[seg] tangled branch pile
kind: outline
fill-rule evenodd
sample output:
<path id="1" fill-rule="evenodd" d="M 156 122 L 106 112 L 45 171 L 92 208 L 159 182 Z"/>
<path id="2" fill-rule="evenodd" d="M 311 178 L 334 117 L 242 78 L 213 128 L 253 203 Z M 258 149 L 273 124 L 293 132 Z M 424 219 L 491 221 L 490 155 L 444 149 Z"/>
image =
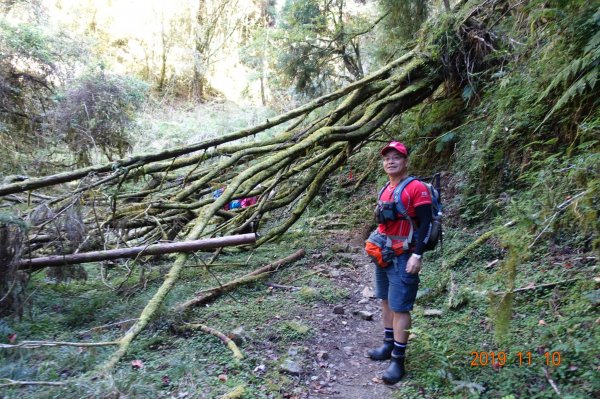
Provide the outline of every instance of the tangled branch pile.
<path id="1" fill-rule="evenodd" d="M 60 254 L 148 244 L 163 240 L 175 240 L 182 235 L 188 239 L 244 232 L 266 213 L 292 206 L 290 214 L 262 236 L 257 244 L 271 240 L 284 232 L 299 218 L 328 176 L 344 163 L 377 129 L 396 115 L 427 98 L 441 83 L 432 60 L 415 52 L 410 52 L 367 78 L 257 126 L 191 146 L 149 155 L 127 158 L 120 161 L 7 185 L 0 188 L 5 200 L 38 204 L 28 216 L 32 229 L 25 257 L 33 257 L 52 248 Z M 244 209 L 227 211 L 223 208 L 231 201 L 257 195 L 257 203 Z M 292 124 L 276 134 L 261 140 L 255 138 L 258 134 L 288 121 Z M 42 196 L 35 195 L 25 198 L 15 194 L 43 187 L 51 188 Z M 327 108 L 332 110 L 310 120 L 312 111 Z M 221 196 L 215 199 L 210 193 L 221 187 L 226 187 Z M 147 183 L 143 189 L 127 190 L 141 180 Z"/>
<path id="2" fill-rule="evenodd" d="M 45 177 L 26 180 L 0 186 L 0 197 L 5 204 L 15 204 L 31 227 L 23 252 L 22 270 L 28 267 L 26 259 L 52 254 L 59 255 L 153 244 L 162 241 L 176 241 L 235 234 L 255 229 L 258 222 L 266 213 L 284 215 L 257 240 L 259 245 L 280 236 L 300 217 L 329 175 L 341 166 L 386 124 L 396 116 L 430 97 L 445 80 L 460 86 L 469 80 L 469 73 L 482 69 L 477 63 L 492 51 L 494 37 L 485 33 L 485 16 L 477 18 L 484 8 L 477 7 L 462 16 L 445 17 L 440 24 L 441 28 L 427 30 L 417 47 L 374 73 L 346 87 L 316 99 L 300 107 L 266 121 L 259 125 L 188 146 L 151 154 L 135 156 Z M 256 204 L 242 209 L 226 210 L 231 200 L 256 197 Z M 225 189 L 218 198 L 211 194 L 221 187 Z"/>

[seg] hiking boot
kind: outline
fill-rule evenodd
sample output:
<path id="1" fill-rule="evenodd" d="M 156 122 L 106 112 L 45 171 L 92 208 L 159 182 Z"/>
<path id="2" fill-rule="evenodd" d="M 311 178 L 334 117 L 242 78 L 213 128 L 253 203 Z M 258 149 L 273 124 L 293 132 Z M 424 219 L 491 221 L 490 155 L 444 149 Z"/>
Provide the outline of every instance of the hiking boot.
<path id="1" fill-rule="evenodd" d="M 384 360 L 390 359 L 394 346 L 394 340 L 384 340 L 382 345 L 379 348 L 368 350 L 367 355 L 373 360 L 379 361 Z"/>
<path id="2" fill-rule="evenodd" d="M 394 384 L 400 381 L 405 373 L 404 364 L 405 357 L 393 357 L 392 355 L 390 363 L 388 367 L 382 375 L 382 379 L 385 383 L 390 384 Z"/>

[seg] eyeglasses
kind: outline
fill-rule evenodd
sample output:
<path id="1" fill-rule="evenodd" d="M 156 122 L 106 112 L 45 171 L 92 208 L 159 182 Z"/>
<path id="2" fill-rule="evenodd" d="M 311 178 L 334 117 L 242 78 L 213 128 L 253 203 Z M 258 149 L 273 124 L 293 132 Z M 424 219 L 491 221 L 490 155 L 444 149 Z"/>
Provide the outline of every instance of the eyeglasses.
<path id="1" fill-rule="evenodd" d="M 406 158 L 400 155 L 395 154 L 393 155 L 384 156 L 383 159 L 384 162 L 388 162 L 393 160 L 394 161 L 398 161 Z"/>

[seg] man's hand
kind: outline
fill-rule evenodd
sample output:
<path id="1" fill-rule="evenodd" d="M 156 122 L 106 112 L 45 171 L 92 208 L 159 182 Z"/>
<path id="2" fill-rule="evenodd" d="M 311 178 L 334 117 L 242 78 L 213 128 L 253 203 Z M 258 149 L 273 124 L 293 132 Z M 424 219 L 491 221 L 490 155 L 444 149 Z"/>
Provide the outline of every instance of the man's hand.
<path id="1" fill-rule="evenodd" d="M 412 274 L 417 274 L 419 273 L 421 269 L 422 261 L 421 257 L 415 256 L 415 254 L 411 255 L 407 262 L 406 269 L 407 273 Z"/>

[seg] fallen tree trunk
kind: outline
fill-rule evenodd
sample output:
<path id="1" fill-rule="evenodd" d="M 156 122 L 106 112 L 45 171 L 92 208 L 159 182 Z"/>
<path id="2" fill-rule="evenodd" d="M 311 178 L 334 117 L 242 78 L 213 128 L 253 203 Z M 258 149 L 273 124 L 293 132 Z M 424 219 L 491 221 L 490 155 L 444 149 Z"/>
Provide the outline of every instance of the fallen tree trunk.
<path id="1" fill-rule="evenodd" d="M 414 53 L 410 52 L 402 57 L 386 65 L 376 72 L 363 79 L 338 90 L 318 98 L 293 110 L 267 120 L 261 124 L 216 138 L 207 140 L 193 145 L 171 149 L 156 153 L 133 156 L 107 163 L 83 168 L 73 171 L 60 173 L 45 177 L 28 179 L 24 181 L 0 186 L 0 196 L 46 187 L 81 179 L 89 175 L 112 171 L 116 169 L 128 167 L 139 167 L 153 162 L 166 160 L 213 147 L 247 137 L 251 136 L 300 116 L 304 115 L 328 103 L 338 99 L 369 83 L 378 79 L 383 75 L 387 74 L 393 68 L 401 64 L 412 57 Z"/>
<path id="2" fill-rule="evenodd" d="M 135 247 L 83 253 L 68 255 L 58 255 L 29 259 L 20 261 L 19 266 L 20 269 L 33 271 L 44 267 L 53 266 L 61 266 L 100 261 L 124 258 L 134 258 L 140 256 L 146 256 L 182 252 L 190 252 L 221 247 L 255 243 L 257 234 L 253 233 L 237 235 L 172 243 L 166 243 Z"/>
<path id="3" fill-rule="evenodd" d="M 111 246 L 143 246 L 161 240 L 174 240 L 181 231 L 188 230 L 198 217 L 202 220 L 198 225 L 198 238 L 214 235 L 215 230 L 224 235 L 236 234 L 247 228 L 247 220 L 259 220 L 265 213 L 283 209 L 295 203 L 290 216 L 274 226 L 257 244 L 261 244 L 282 235 L 302 214 L 330 175 L 345 162 L 365 141 L 394 116 L 419 103 L 434 92 L 442 81 L 441 75 L 432 72 L 439 68 L 427 55 L 410 52 L 371 75 L 353 84 L 259 125 L 187 147 L 154 154 L 136 156 L 114 162 L 0 187 L 0 196 L 45 187 L 65 190 L 63 194 L 32 210 L 39 222 L 31 230 L 32 241 L 39 236 L 47 237 L 43 245 L 25 245 L 24 258 L 37 258 L 36 253 L 53 248 L 77 248 L 79 244 L 66 241 L 68 231 L 57 231 L 56 226 L 83 225 L 95 237 L 101 233 L 101 238 L 87 243 L 89 250 Z M 258 204 L 223 217 L 223 210 L 230 202 L 256 196 Z M 127 182 L 132 185 L 147 173 L 151 180 L 140 195 L 122 193 L 120 187 Z M 280 126 L 282 130 L 266 140 L 235 142 L 275 126 Z M 308 120 L 308 114 L 338 99 L 340 103 L 327 114 Z M 61 187 L 62 182 L 80 180 L 79 188 Z M 306 122 L 286 127 L 280 125 L 297 117 Z M 214 197 L 209 194 L 216 186 L 225 188 L 220 196 Z M 65 220 L 78 212 L 82 214 L 81 220 Z M 174 158 L 200 150 L 205 151 L 185 158 Z M 65 260 L 52 259 L 52 264 L 65 264 Z M 141 233 L 135 232 L 136 228 L 147 228 Z M 110 195 L 98 195 L 102 191 Z"/>

